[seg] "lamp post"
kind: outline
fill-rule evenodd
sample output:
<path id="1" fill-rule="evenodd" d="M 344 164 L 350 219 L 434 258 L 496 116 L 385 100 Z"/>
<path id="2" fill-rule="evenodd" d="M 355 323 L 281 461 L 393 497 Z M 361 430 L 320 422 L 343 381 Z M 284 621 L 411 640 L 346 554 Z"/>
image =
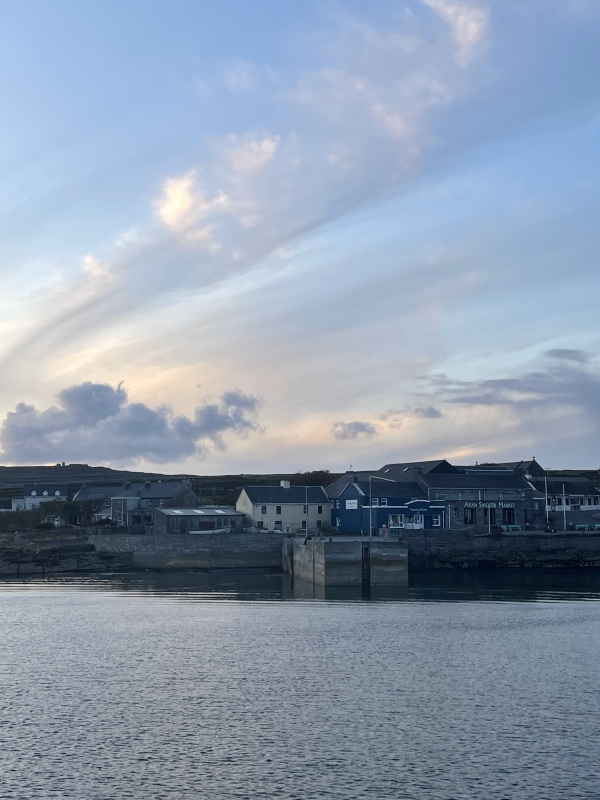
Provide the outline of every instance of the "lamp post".
<path id="1" fill-rule="evenodd" d="M 369 476 L 369 534 L 369 538 L 372 538 L 372 480 L 378 480 L 396 483 L 393 479 L 389 479 L 378 476 Z"/>

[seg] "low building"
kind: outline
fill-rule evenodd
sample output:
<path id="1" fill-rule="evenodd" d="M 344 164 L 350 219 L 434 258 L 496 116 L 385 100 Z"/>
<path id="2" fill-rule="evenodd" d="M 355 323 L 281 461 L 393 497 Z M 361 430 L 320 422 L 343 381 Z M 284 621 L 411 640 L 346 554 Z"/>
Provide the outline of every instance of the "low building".
<path id="1" fill-rule="evenodd" d="M 247 523 L 260 529 L 285 531 L 302 530 L 312 531 L 331 526 L 331 511 L 329 499 L 322 486 L 291 486 L 289 481 L 282 480 L 279 486 L 247 486 L 243 488 L 236 502 L 236 509 L 245 515 Z"/>
<path id="2" fill-rule="evenodd" d="M 168 507 L 173 508 L 190 508 L 198 506 L 198 497 L 191 489 L 189 480 L 159 481 L 131 482 L 124 484 L 116 495 L 111 498 L 111 520 L 119 525 L 129 527 L 136 525 L 141 525 L 147 527 L 153 524 L 153 512 L 154 508 Z"/>
<path id="3" fill-rule="evenodd" d="M 443 528 L 445 524 L 445 504 L 429 500 L 427 493 L 420 484 L 414 481 L 353 481 L 348 482 L 338 497 L 332 499 L 332 525 L 339 530 L 348 533 L 355 533 L 379 535 L 397 532 L 407 529 L 430 529 Z"/>
<path id="4" fill-rule="evenodd" d="M 41 503 L 48 502 L 65 502 L 68 498 L 68 486 L 52 484 L 37 483 L 35 484 L 25 484 L 23 488 L 23 497 L 16 498 L 12 498 L 11 502 L 13 511 L 24 510 L 28 510 L 40 507 Z"/>
<path id="5" fill-rule="evenodd" d="M 76 493 L 73 498 L 73 503 L 75 507 L 75 524 L 81 526 L 92 525 L 104 522 L 110 521 L 112 517 L 111 499 L 122 491 L 122 485 L 116 486 L 97 485 L 99 486 L 85 486 Z"/>
<path id="6" fill-rule="evenodd" d="M 227 529 L 234 531 L 242 531 L 245 515 L 232 507 L 222 506 L 205 506 L 196 508 L 155 508 L 153 512 L 153 534 L 180 534 L 197 533 Z"/>
<path id="7" fill-rule="evenodd" d="M 450 475 L 430 474 L 418 476 L 418 482 L 426 491 L 429 499 L 446 505 L 446 527 L 450 529 L 468 529 L 478 532 L 489 532 L 502 529 L 525 530 L 534 525 L 534 489 L 530 482 L 522 477 L 509 472 L 505 474 L 490 474 L 482 473 Z"/>
<path id="8" fill-rule="evenodd" d="M 547 497 L 546 512 L 553 512 L 568 513 L 572 511 L 598 512 L 600 508 L 600 490 L 588 479 L 580 477 L 552 477 L 547 480 L 543 479 L 535 479 L 530 481 L 539 493 Z"/>

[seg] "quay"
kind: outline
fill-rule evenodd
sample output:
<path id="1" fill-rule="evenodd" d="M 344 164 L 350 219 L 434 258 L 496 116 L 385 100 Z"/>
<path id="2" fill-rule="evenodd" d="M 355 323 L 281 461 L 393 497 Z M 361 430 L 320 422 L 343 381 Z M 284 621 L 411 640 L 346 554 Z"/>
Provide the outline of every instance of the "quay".
<path id="1" fill-rule="evenodd" d="M 347 587 L 376 586 L 395 587 L 408 585 L 408 549 L 405 542 L 396 538 L 364 537 L 335 537 L 304 538 L 284 538 L 282 544 L 283 568 L 297 580 L 323 587 Z"/>

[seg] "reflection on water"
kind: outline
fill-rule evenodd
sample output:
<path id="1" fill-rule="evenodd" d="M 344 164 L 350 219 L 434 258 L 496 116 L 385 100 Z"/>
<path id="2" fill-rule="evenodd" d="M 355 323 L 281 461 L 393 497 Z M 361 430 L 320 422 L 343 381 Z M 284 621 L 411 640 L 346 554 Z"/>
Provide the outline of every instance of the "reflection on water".
<path id="1" fill-rule="evenodd" d="M 600 570 L 589 569 L 579 570 L 439 570 L 410 572 L 410 586 L 405 588 L 373 587 L 369 590 L 351 587 L 314 587 L 309 583 L 294 580 L 285 573 L 270 569 L 247 569 L 243 570 L 220 570 L 209 572 L 145 572 L 85 575 L 56 575 L 47 577 L 15 578 L 0 579 L 0 592 L 27 589 L 108 591 L 173 596 L 189 601 L 293 601 L 323 600 L 352 602 L 385 601 L 428 601 L 432 602 L 596 600 L 600 599 Z"/>
<path id="2" fill-rule="evenodd" d="M 593 572 L 438 572 L 411 574 L 411 587 L 395 598 L 332 590 L 323 601 L 276 570 L 202 573 L 146 573 L 2 581 L 0 585 L 0 800 L 393 800 L 598 800 L 600 781 L 600 602 L 600 574 Z"/>

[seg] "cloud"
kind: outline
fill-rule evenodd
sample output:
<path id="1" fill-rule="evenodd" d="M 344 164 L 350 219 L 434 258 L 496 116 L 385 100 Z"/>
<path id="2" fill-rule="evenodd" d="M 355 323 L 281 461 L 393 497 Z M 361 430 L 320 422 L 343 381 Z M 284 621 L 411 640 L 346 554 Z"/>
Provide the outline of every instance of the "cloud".
<path id="1" fill-rule="evenodd" d="M 548 356 L 555 359 L 564 360 L 582 363 L 587 363 L 590 359 L 590 354 L 585 351 L 576 349 L 552 349 L 545 352 Z"/>
<path id="2" fill-rule="evenodd" d="M 217 402 L 208 402 L 196 408 L 193 417 L 176 416 L 168 406 L 152 408 L 142 403 L 129 403 L 124 386 L 84 382 L 61 391 L 57 396 L 58 404 L 41 411 L 25 403 L 18 403 L 14 411 L 8 412 L 0 429 L 0 444 L 4 459 L 10 463 L 53 463 L 61 460 L 129 464 L 141 460 L 154 463 L 177 461 L 191 456 L 206 457 L 209 442 L 220 449 L 224 448 L 223 435 L 227 433 L 243 437 L 258 429 L 256 418 L 259 402 L 257 398 L 238 391 L 225 392 Z"/>
<path id="3" fill-rule="evenodd" d="M 281 137 L 279 136 L 265 136 L 264 138 L 258 139 L 253 139 L 238 146 L 232 147 L 226 156 L 230 167 L 234 172 L 246 175 L 251 175 L 256 173 L 270 162 L 274 156 Z"/>
<path id="4" fill-rule="evenodd" d="M 473 57 L 475 49 L 485 38 L 488 25 L 489 11 L 479 6 L 471 4 L 454 3 L 447 0 L 421 0 L 438 14 L 449 26 L 452 31 L 455 41 L 458 47 L 457 60 L 461 65 L 465 65 Z"/>
<path id="5" fill-rule="evenodd" d="M 363 435 L 371 438 L 377 434 L 377 430 L 371 423 L 362 421 L 355 421 L 348 423 L 338 422 L 333 424 L 332 429 L 333 438 L 339 441 L 353 439 Z"/>
<path id="6" fill-rule="evenodd" d="M 521 414 L 524 421 L 530 414 L 561 415 L 575 412 L 583 415 L 597 429 L 600 425 L 600 371 L 593 367 L 578 367 L 568 363 L 549 367 L 542 370 L 528 372 L 515 377 L 470 381 L 452 380 L 443 375 L 434 376 L 430 383 L 436 387 L 434 394 L 444 402 L 469 406 L 501 406 L 508 407 Z M 578 353 L 582 351 L 569 351 Z"/>
<path id="7" fill-rule="evenodd" d="M 441 411 L 432 406 L 415 406 L 405 405 L 403 408 L 397 409 L 392 408 L 380 415 L 379 419 L 388 423 L 391 428 L 399 428 L 405 419 L 411 418 L 432 419 L 437 419 L 444 416 Z"/>
<path id="8" fill-rule="evenodd" d="M 258 70 L 254 64 L 240 59 L 232 61 L 226 69 L 223 80 L 225 85 L 230 91 L 237 92 L 246 92 L 255 88 L 258 76 Z"/>

